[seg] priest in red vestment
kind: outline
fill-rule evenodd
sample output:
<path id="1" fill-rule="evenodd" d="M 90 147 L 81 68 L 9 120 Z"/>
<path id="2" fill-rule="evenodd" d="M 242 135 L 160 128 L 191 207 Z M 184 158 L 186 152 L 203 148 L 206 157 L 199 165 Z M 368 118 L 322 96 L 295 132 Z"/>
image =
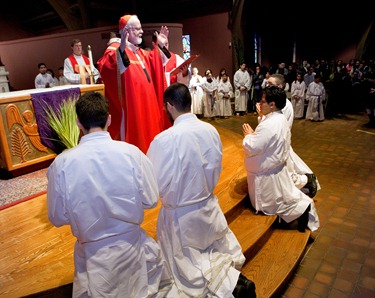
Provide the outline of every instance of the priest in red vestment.
<path id="1" fill-rule="evenodd" d="M 150 143 L 157 134 L 172 125 L 170 121 L 164 116 L 163 95 L 164 91 L 167 86 L 163 67 L 161 54 L 156 46 L 152 51 L 143 50 L 139 47 L 142 41 L 143 30 L 140 21 L 136 15 L 126 15 L 120 18 L 119 25 L 119 31 L 121 35 L 121 40 L 111 39 L 110 43 L 103 56 L 98 62 L 98 68 L 105 86 L 105 94 L 110 104 L 110 112 L 112 116 L 112 121 L 109 131 L 113 139 L 124 140 L 139 147 L 146 154 Z M 162 26 L 157 38 L 162 47 L 167 41 L 169 28 Z"/>
<path id="2" fill-rule="evenodd" d="M 71 44 L 72 54 L 64 60 L 64 77 L 68 80 L 70 84 L 81 84 L 81 77 L 78 66 L 84 66 L 91 67 L 90 64 L 89 58 L 83 54 L 82 44 L 81 40 L 77 39 L 72 39 Z M 101 83 L 99 72 L 95 67 L 92 67 L 93 83 Z M 90 77 L 85 67 L 84 76 L 87 84 L 90 84 Z"/>
<path id="3" fill-rule="evenodd" d="M 187 65 L 176 75 L 169 75 L 169 73 L 184 62 L 185 62 L 183 58 L 177 54 L 170 52 L 171 56 L 170 58 L 165 65 L 165 70 L 166 74 L 168 74 L 166 77 L 168 86 L 171 84 L 178 82 L 183 84 L 187 86 L 188 87 L 189 86 L 190 78 L 190 74 L 189 65 Z M 169 77 L 169 81 L 168 83 L 168 79 Z"/>
<path id="4" fill-rule="evenodd" d="M 168 86 L 174 83 L 178 82 L 184 84 L 189 87 L 190 80 L 191 74 L 189 69 L 189 65 L 184 66 L 177 75 L 170 75 L 170 72 L 180 65 L 186 61 L 179 55 L 169 51 L 169 40 L 165 44 L 165 48 L 159 51 L 167 51 L 169 55 L 162 55 L 162 59 L 165 70 L 166 80 Z M 157 30 L 152 36 L 152 43 L 154 47 L 156 44 L 156 32 L 159 33 Z"/>

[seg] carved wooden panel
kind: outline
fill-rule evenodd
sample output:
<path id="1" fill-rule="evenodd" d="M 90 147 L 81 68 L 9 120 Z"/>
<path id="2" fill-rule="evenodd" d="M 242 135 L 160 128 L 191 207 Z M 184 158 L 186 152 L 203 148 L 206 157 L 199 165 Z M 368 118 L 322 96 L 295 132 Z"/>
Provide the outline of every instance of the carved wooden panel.
<path id="1" fill-rule="evenodd" d="M 9 170 L 11 170 L 41 161 L 56 157 L 53 151 L 42 144 L 38 131 L 38 126 L 35 117 L 30 98 L 23 101 L 17 101 L 9 103 L 5 102 L 0 104 L 1 132 L 1 152 L 2 150 L 0 166 Z"/>

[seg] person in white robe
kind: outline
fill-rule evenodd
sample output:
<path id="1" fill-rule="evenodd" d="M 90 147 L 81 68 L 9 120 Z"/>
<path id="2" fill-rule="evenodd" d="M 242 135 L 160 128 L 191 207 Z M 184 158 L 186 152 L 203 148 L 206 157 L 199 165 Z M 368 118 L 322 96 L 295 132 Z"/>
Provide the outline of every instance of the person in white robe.
<path id="1" fill-rule="evenodd" d="M 307 89 L 308 87 L 314 80 L 314 78 L 316 74 L 314 70 L 314 67 L 310 66 L 308 69 L 308 70 L 304 75 L 303 79 L 305 83 L 306 87 Z"/>
<path id="2" fill-rule="evenodd" d="M 247 111 L 247 105 L 249 97 L 249 91 L 252 84 L 252 80 L 250 75 L 246 67 L 246 63 L 242 62 L 239 69 L 235 72 L 234 77 L 235 101 L 235 112 L 240 114 L 245 115 Z"/>
<path id="3" fill-rule="evenodd" d="M 58 72 L 58 76 L 57 78 L 59 82 L 58 86 L 70 85 L 69 81 L 68 81 L 64 75 L 64 69 L 61 65 L 61 67 L 59 67 Z"/>
<path id="4" fill-rule="evenodd" d="M 55 75 L 54 76 L 54 71 L 51 69 L 47 69 L 47 73 L 51 75 L 54 81 L 54 86 L 59 86 L 59 81 Z"/>
<path id="5" fill-rule="evenodd" d="M 312 231 L 316 230 L 320 227 L 319 220 L 313 200 L 306 195 L 295 186 L 287 167 L 287 162 L 290 152 L 291 133 L 286 119 L 281 110 L 285 105 L 286 95 L 284 90 L 276 86 L 270 86 L 265 89 L 262 95 L 262 99 L 260 105 L 260 111 L 264 116 L 254 131 L 248 123 L 243 124 L 243 146 L 245 153 L 245 166 L 247 174 L 248 189 L 251 203 L 257 213 L 260 211 L 267 215 L 277 215 L 287 223 L 298 220 L 298 230 L 304 233 L 306 226 Z"/>
<path id="6" fill-rule="evenodd" d="M 266 71 L 265 76 L 265 78 L 263 80 L 262 85 L 261 83 L 262 90 L 266 88 L 266 83 L 267 85 L 268 80 L 271 75 L 270 71 Z"/>
<path id="7" fill-rule="evenodd" d="M 192 76 L 189 83 L 189 87 L 192 99 L 192 113 L 196 114 L 197 115 L 203 115 L 203 99 L 202 101 L 203 95 L 203 90 L 201 86 L 203 82 L 203 78 L 199 75 L 199 71 L 197 67 L 193 67 L 192 72 Z"/>
<path id="8" fill-rule="evenodd" d="M 291 101 L 294 113 L 294 119 L 302 119 L 304 115 L 304 105 L 305 99 L 306 85 L 304 81 L 301 73 L 298 73 L 296 78 L 297 79 L 292 82 L 291 89 Z"/>
<path id="9" fill-rule="evenodd" d="M 150 145 L 147 154 L 153 164 L 159 188 L 161 205 L 157 226 L 157 239 L 180 294 L 178 297 L 233 297 L 232 293 L 240 276 L 240 272 L 245 260 L 241 247 L 233 232 L 229 228 L 216 196 L 213 191 L 218 182 L 222 168 L 222 144 L 217 130 L 209 123 L 199 120 L 196 115 L 190 112 L 191 98 L 188 88 L 182 84 L 177 83 L 168 87 L 164 93 L 164 100 L 167 112 L 174 122 L 173 126 L 157 135 Z"/>
<path id="10" fill-rule="evenodd" d="M 306 119 L 313 121 L 322 121 L 325 119 L 324 114 L 324 110 L 323 103 L 325 100 L 326 92 L 323 83 L 321 83 L 321 76 L 318 74 L 316 74 L 312 83 L 308 87 L 306 93 L 306 99 L 308 102 L 306 113 Z"/>
<path id="11" fill-rule="evenodd" d="M 35 77 L 34 84 L 35 82 L 35 87 L 36 89 L 41 88 L 46 88 L 55 87 L 55 83 L 54 79 L 51 74 L 47 72 L 47 68 L 45 64 L 44 63 L 40 63 L 38 64 L 39 74 Z"/>
<path id="12" fill-rule="evenodd" d="M 227 76 L 228 81 L 230 81 L 229 75 L 228 74 L 225 68 L 221 68 L 219 74 L 216 79 L 218 80 L 216 81 L 220 82 L 221 79 L 224 74 L 228 75 Z"/>
<path id="13" fill-rule="evenodd" d="M 82 44 L 81 40 L 77 39 L 72 39 L 71 44 L 72 54 L 65 58 L 63 67 L 64 71 L 64 75 L 70 84 L 81 84 L 81 75 L 82 75 L 88 85 L 91 81 L 90 78 L 90 74 L 88 73 L 87 68 L 92 72 L 92 78 L 93 84 L 101 80 L 99 72 L 87 56 L 83 54 Z M 82 74 L 80 74 L 79 66 L 85 66 Z"/>
<path id="14" fill-rule="evenodd" d="M 205 73 L 205 77 L 203 78 L 203 82 L 201 85 L 201 87 L 203 91 L 203 98 L 202 96 L 203 103 L 204 117 L 210 120 L 210 119 L 214 119 L 218 114 L 217 99 L 218 101 L 218 84 L 217 80 L 213 77 L 211 69 L 207 69 Z"/>
<path id="15" fill-rule="evenodd" d="M 74 250 L 74 268 L 73 297 L 176 297 L 175 293 L 170 293 L 172 282 L 161 257 L 159 245 L 140 228 L 144 218 L 144 209 L 154 208 L 158 200 L 158 188 L 151 161 L 137 147 L 125 142 L 112 140 L 107 130 L 111 120 L 106 98 L 98 92 L 88 92 L 81 96 L 76 103 L 77 123 L 84 135 L 76 147 L 64 151 L 58 155 L 48 169 L 47 204 L 49 221 L 56 227 L 70 225 L 72 234 L 77 238 Z"/>
<path id="16" fill-rule="evenodd" d="M 233 113 L 231 103 L 231 99 L 234 97 L 233 88 L 231 84 L 227 75 L 228 74 L 223 74 L 219 82 L 218 87 L 218 99 L 217 103 L 218 111 L 218 116 L 222 117 L 226 119 L 231 116 L 232 116 Z"/>
<path id="17" fill-rule="evenodd" d="M 296 187 L 300 189 L 306 193 L 312 198 L 316 195 L 317 191 L 321 189 L 319 182 L 316 176 L 303 160 L 297 155 L 291 145 L 290 150 L 290 157 L 288 160 L 288 168 Z M 285 79 L 283 75 L 278 74 L 274 74 L 269 77 L 267 82 L 267 86 L 276 86 L 284 90 L 285 83 Z M 282 111 L 287 120 L 290 129 L 291 131 L 293 123 L 294 117 L 294 111 L 291 103 L 287 98 L 286 104 Z M 258 117 L 258 123 L 260 120 Z M 259 107 L 256 109 L 259 110 Z"/>

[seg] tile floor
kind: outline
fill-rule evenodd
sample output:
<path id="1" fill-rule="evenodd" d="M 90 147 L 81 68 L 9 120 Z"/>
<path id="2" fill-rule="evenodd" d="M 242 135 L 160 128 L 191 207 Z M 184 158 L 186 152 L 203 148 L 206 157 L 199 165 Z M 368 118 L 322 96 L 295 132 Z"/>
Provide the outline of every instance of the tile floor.
<path id="1" fill-rule="evenodd" d="M 317 297 L 343 298 L 348 297 L 368 298 L 375 297 L 375 146 L 375 129 L 368 129 L 361 126 L 369 120 L 365 114 L 347 115 L 339 118 L 327 119 L 322 122 L 312 122 L 308 120 L 295 120 L 292 129 L 292 146 L 295 152 L 301 157 L 317 176 L 321 187 L 315 199 L 321 226 L 319 230 L 312 234 L 313 242 L 309 246 L 305 256 L 284 293 L 282 298 Z M 242 134 L 241 125 L 246 121 L 254 128 L 257 122 L 256 116 L 251 113 L 246 116 L 234 116 L 229 119 L 218 119 L 209 122 L 232 130 L 237 133 Z"/>

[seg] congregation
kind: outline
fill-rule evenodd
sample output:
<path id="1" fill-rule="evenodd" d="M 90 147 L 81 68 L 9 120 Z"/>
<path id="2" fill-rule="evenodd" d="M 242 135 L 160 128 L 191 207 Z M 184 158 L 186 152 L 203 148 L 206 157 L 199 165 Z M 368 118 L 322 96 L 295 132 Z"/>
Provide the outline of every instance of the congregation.
<path id="1" fill-rule="evenodd" d="M 217 83 L 211 83 L 212 88 L 206 92 L 202 92 L 207 80 L 207 70 L 204 77 L 194 75 L 194 71 L 198 75 L 198 69 L 193 67 L 193 75 L 189 85 L 193 100 L 192 112 L 200 116 L 211 119 L 218 118 L 225 118 L 235 115 L 243 116 L 248 113 L 256 113 L 256 103 L 260 102 L 260 95 L 270 74 L 276 73 L 281 74 L 286 78 L 285 91 L 293 106 L 295 119 L 307 119 L 318 122 L 335 117 L 343 117 L 347 114 L 354 114 L 366 111 L 370 121 L 364 125 L 371 128 L 375 126 L 374 102 L 373 98 L 374 94 L 375 64 L 373 60 L 363 60 L 351 59 L 347 64 L 342 60 L 336 60 L 332 59 L 329 63 L 324 60 L 316 60 L 312 62 L 305 60 L 300 63 L 295 62 L 288 65 L 280 63 L 276 66 L 267 67 L 256 64 L 252 67 L 248 67 L 246 63 L 242 62 L 239 69 L 235 73 L 233 77 L 233 84 L 228 101 L 231 107 L 229 115 L 223 111 L 222 106 L 224 106 L 220 94 L 219 86 L 221 75 L 216 78 Z M 212 96 L 216 101 L 206 100 Z"/>
<path id="2" fill-rule="evenodd" d="M 370 121 L 363 126 L 375 128 L 375 110 L 373 100 L 374 94 L 375 64 L 373 60 L 365 60 L 351 59 L 347 62 L 333 59 L 329 62 L 325 59 L 310 61 L 304 60 L 300 63 L 295 62 L 287 64 L 282 62 L 277 65 L 265 66 L 258 63 L 249 66 L 246 62 L 242 61 L 239 68 L 235 71 L 232 83 L 230 75 L 223 67 L 216 78 L 210 67 L 206 69 L 203 76 L 199 75 L 198 67 L 185 68 L 183 78 L 180 72 L 178 79 L 169 80 L 169 72 L 172 68 L 170 61 L 174 61 L 174 68 L 184 61 L 179 55 L 172 54 L 172 59 L 166 59 L 162 56 L 168 83 L 181 82 L 189 88 L 192 98 L 192 112 L 200 118 L 213 119 L 227 119 L 232 116 L 243 116 L 250 112 L 256 114 L 256 103 L 260 102 L 260 96 L 265 87 L 265 83 L 269 75 L 275 73 L 283 74 L 286 82 L 285 89 L 288 99 L 292 102 L 295 119 L 308 119 L 312 121 L 320 122 L 327 118 L 343 117 L 347 114 L 366 112 Z M 35 88 L 45 88 L 80 83 L 82 79 L 78 69 L 73 69 L 72 63 L 79 65 L 90 65 L 88 57 L 83 54 L 81 41 L 76 39 L 71 42 L 72 54 L 64 60 L 64 65 L 58 69 L 58 76 L 54 76 L 52 69 L 48 69 L 44 62 L 37 65 L 44 65 L 45 69 L 35 77 Z M 94 82 L 98 83 L 102 82 L 99 71 L 93 66 Z M 88 83 L 90 75 L 84 70 L 84 78 Z M 52 80 L 48 75 L 52 74 Z"/>

